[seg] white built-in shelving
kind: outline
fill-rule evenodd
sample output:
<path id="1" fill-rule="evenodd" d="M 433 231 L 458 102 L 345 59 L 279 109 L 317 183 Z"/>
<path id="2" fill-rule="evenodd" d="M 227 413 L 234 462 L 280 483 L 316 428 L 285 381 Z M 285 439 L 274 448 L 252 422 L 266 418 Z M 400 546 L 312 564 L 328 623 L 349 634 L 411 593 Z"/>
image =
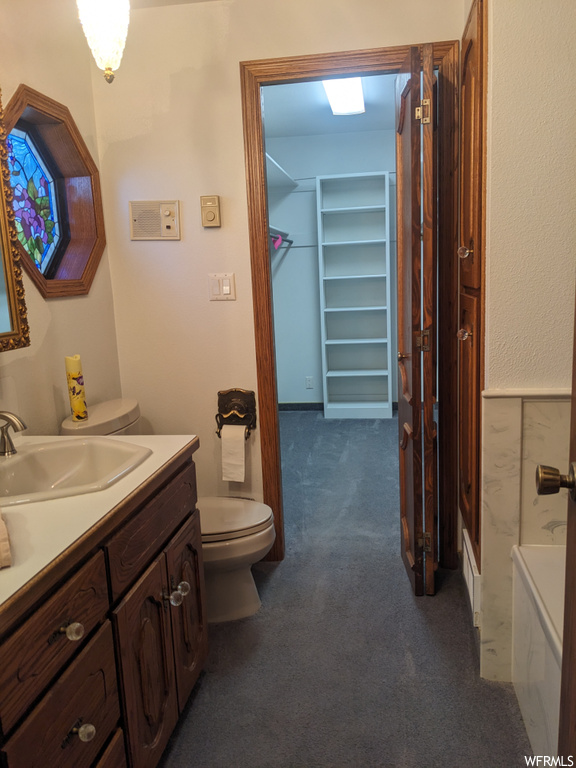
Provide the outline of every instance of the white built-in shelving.
<path id="1" fill-rule="evenodd" d="M 389 174 L 382 172 L 317 177 L 317 205 L 324 410 L 325 416 L 335 418 L 384 418 L 392 416 L 391 376 L 390 301 Z"/>

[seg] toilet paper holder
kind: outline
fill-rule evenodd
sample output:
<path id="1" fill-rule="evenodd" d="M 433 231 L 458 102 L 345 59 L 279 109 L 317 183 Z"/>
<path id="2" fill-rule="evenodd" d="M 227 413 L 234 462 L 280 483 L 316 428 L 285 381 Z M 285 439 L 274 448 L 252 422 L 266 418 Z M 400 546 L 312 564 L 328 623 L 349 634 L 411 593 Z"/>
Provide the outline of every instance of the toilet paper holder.
<path id="1" fill-rule="evenodd" d="M 216 434 L 221 438 L 221 430 L 224 425 L 245 425 L 245 439 L 249 438 L 252 429 L 256 428 L 256 404 L 254 391 L 247 390 L 236 388 L 218 392 L 218 412 L 215 417 L 218 427 Z"/>

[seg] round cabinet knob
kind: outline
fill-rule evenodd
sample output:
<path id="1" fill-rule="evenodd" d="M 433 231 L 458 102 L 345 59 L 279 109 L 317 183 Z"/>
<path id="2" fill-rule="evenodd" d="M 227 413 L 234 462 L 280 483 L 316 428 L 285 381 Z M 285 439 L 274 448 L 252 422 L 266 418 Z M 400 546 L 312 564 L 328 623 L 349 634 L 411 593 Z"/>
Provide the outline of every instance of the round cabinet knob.
<path id="1" fill-rule="evenodd" d="M 85 633 L 85 629 L 83 625 L 78 622 L 73 622 L 65 626 L 60 629 L 60 632 L 66 635 L 67 639 L 73 642 L 77 642 L 83 637 Z"/>
<path id="2" fill-rule="evenodd" d="M 178 590 L 182 596 L 186 596 L 191 590 L 191 588 L 190 584 L 186 581 L 181 581 L 177 588 Z"/>
<path id="3" fill-rule="evenodd" d="M 576 464 L 571 464 L 567 475 L 562 475 L 557 468 L 544 465 L 538 465 L 536 469 L 536 486 L 538 495 L 547 495 L 559 493 L 560 488 L 569 488 L 572 499 L 576 502 Z"/>
<path id="4" fill-rule="evenodd" d="M 463 260 L 473 255 L 473 249 L 469 249 L 464 246 L 460 246 L 457 251 L 457 254 L 459 258 Z"/>
<path id="5" fill-rule="evenodd" d="M 95 737 L 96 733 L 96 729 L 94 725 L 86 723 L 79 727 L 77 731 L 80 741 L 85 742 L 90 742 Z"/>
<path id="6" fill-rule="evenodd" d="M 184 596 L 178 589 L 171 593 L 169 598 L 171 605 L 177 607 L 183 604 Z"/>
<path id="7" fill-rule="evenodd" d="M 460 341 L 464 341 L 472 337 L 472 332 L 471 332 L 464 328 L 460 329 L 459 329 L 457 333 L 457 337 Z"/>

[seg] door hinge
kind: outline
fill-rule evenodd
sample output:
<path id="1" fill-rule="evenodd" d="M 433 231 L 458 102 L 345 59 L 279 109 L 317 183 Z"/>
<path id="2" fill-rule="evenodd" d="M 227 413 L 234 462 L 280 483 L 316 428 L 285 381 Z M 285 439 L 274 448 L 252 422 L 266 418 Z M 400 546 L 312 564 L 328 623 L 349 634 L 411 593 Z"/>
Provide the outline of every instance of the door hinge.
<path id="1" fill-rule="evenodd" d="M 418 539 L 418 543 L 422 548 L 425 553 L 432 553 L 432 545 L 431 534 L 423 531 L 423 538 Z"/>
<path id="2" fill-rule="evenodd" d="M 430 330 L 422 330 L 421 333 L 416 335 L 415 340 L 417 351 L 425 352 L 430 351 Z"/>
<path id="3" fill-rule="evenodd" d="M 429 124 L 431 121 L 431 112 L 430 99 L 422 99 L 420 105 L 415 108 L 415 119 L 420 121 L 422 125 L 423 124 Z"/>

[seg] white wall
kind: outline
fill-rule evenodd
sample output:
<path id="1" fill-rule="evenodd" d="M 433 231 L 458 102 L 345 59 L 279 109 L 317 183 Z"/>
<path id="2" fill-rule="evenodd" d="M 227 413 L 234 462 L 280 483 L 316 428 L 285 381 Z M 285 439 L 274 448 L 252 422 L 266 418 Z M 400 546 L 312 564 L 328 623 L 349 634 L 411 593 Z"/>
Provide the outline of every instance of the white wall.
<path id="1" fill-rule="evenodd" d="M 576 234 L 576 100 L 566 96 L 566 80 L 576 65 L 576 6 L 572 0 L 523 0 L 489 0 L 489 45 L 487 211 L 486 369 L 486 388 L 570 387 L 571 383 L 575 267 L 574 246 Z"/>
<path id="2" fill-rule="evenodd" d="M 395 131 L 389 131 L 275 138 L 266 140 L 266 150 L 298 184 L 298 188 L 291 192 L 269 191 L 268 195 L 270 223 L 281 229 L 288 229 L 294 242 L 288 251 L 281 249 L 272 253 L 272 272 L 278 391 L 279 403 L 322 403 L 322 372 L 315 180 L 317 176 L 343 173 L 358 173 L 374 171 L 395 171 Z M 314 389 L 306 389 L 305 380 L 310 375 L 313 380 Z"/>
<path id="3" fill-rule="evenodd" d="M 313 14 L 307 1 L 297 0 L 288 3 L 265 0 L 215 0 L 134 11 L 121 70 L 111 87 L 95 72 L 93 81 L 103 177 L 123 391 L 138 398 L 154 432 L 199 433 L 201 445 L 197 460 L 201 493 L 226 492 L 229 488 L 218 480 L 220 446 L 214 434 L 217 390 L 234 386 L 256 389 L 256 376 L 239 69 L 239 61 L 458 38 L 462 30 L 462 0 L 408 0 L 400 4 L 391 0 L 360 0 L 352 5 L 346 0 L 315 0 Z M 157 199 L 165 196 L 182 200 L 182 241 L 175 243 L 131 243 L 128 234 L 127 207 L 130 199 Z M 208 272 L 236 272 L 237 302 L 208 302 Z M 219 193 L 222 205 L 222 229 L 201 229 L 198 196 Z M 258 432 L 249 443 L 249 480 L 239 490 L 261 498 L 262 486 Z"/>
<path id="4" fill-rule="evenodd" d="M 31 341 L 30 348 L 0 354 L 0 408 L 14 411 L 26 421 L 30 434 L 57 434 L 62 420 L 70 413 L 63 357 L 78 353 L 82 356 L 88 404 L 121 395 L 113 304 L 107 252 L 105 251 L 89 296 L 45 301 L 24 273 L 24 277 Z M 0 48 L 0 81 L 3 104 L 7 104 L 18 85 L 24 83 L 66 105 L 69 109 L 97 165 L 98 159 L 91 76 L 92 62 L 78 19 L 74 0 L 19 0 L 15 3 L 2 0 L 2 44 Z"/>

